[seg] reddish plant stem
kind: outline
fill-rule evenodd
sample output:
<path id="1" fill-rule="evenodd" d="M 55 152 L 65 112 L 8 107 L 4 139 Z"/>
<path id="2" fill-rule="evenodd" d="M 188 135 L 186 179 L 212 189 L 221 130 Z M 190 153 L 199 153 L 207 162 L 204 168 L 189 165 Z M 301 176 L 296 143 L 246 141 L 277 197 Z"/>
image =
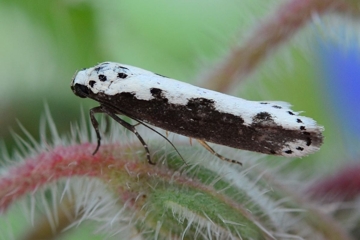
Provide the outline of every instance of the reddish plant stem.
<path id="1" fill-rule="evenodd" d="M 296 204 L 302 209 L 306 210 L 302 216 L 309 225 L 318 232 L 322 234 L 323 239 L 332 240 L 336 240 L 340 239 L 345 240 L 353 240 L 352 236 L 346 231 L 344 229 L 339 222 L 335 220 L 332 216 L 323 212 L 319 206 L 310 204 L 305 198 L 303 194 L 299 194 L 296 189 L 292 189 L 288 187 L 274 178 L 274 176 L 267 174 L 263 174 L 263 176 L 270 185 L 277 188 L 277 193 L 292 199 L 289 206 L 290 208 L 297 205 L 291 205 Z M 260 170 L 259 174 L 264 170 Z"/>
<path id="2" fill-rule="evenodd" d="M 101 178 L 105 180 L 109 179 L 109 166 L 113 166 L 116 168 L 122 168 L 124 164 L 136 164 L 116 158 L 111 155 L 106 155 L 107 150 L 108 151 L 115 146 L 103 146 L 102 151 L 94 156 L 90 153 L 95 146 L 91 144 L 84 144 L 65 147 L 58 147 L 48 152 L 43 153 L 33 158 L 24 160 L 23 163 L 11 169 L 7 172 L 6 176 L 0 177 L 0 212 L 6 210 L 10 204 L 24 195 L 33 191 L 45 185 L 58 180 L 61 178 L 76 176 L 89 176 Z M 121 146 L 117 146 L 117 152 Z"/>
<path id="3" fill-rule="evenodd" d="M 230 51 L 228 56 L 225 57 L 222 63 L 216 65 L 211 72 L 204 75 L 200 82 L 206 83 L 206 87 L 221 92 L 229 92 L 236 82 L 244 79 L 255 70 L 258 65 L 273 51 L 282 44 L 286 42 L 307 23 L 311 22 L 313 15 L 321 15 L 327 12 L 355 13 L 354 7 L 349 5 L 349 1 L 337 0 L 290 0 L 281 6 L 269 17 L 262 22 L 244 42 L 242 45 Z"/>
<path id="4" fill-rule="evenodd" d="M 360 164 L 356 164 L 354 165 L 348 166 L 338 172 L 332 176 L 330 176 L 318 181 L 309 188 L 306 193 L 314 199 L 330 202 L 333 201 L 341 201 L 352 200 L 360 195 L 360 177 L 359 173 L 360 169 Z"/>

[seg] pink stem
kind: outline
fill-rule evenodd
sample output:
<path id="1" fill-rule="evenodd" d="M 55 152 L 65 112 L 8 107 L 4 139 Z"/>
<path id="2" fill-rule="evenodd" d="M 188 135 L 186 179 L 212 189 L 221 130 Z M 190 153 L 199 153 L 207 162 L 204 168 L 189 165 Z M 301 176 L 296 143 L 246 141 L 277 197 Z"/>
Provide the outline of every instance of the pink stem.
<path id="1" fill-rule="evenodd" d="M 316 199 L 326 201 L 337 201 L 341 200 L 341 201 L 354 199 L 360 195 L 360 174 L 359 176 L 360 168 L 360 164 L 354 164 L 356 165 L 349 166 L 339 171 L 334 175 L 323 179 L 319 181 L 314 184 L 307 190 L 307 194 Z"/>
<path id="2" fill-rule="evenodd" d="M 109 170 L 108 166 L 122 167 L 125 164 L 133 164 L 117 158 L 115 159 L 112 154 L 105 155 L 107 151 L 115 151 L 110 149 L 115 147 L 113 146 L 103 146 L 100 152 L 93 157 L 92 152 L 95 146 L 91 144 L 84 144 L 65 147 L 58 147 L 48 152 L 43 153 L 31 159 L 27 159 L 21 164 L 9 170 L 6 176 L 0 177 L 0 212 L 6 210 L 10 204 L 24 195 L 33 191 L 45 185 L 62 178 L 74 176 L 91 176 L 101 178 L 105 180 L 109 178 Z M 116 146 L 116 151 L 121 150 L 121 146 Z"/>

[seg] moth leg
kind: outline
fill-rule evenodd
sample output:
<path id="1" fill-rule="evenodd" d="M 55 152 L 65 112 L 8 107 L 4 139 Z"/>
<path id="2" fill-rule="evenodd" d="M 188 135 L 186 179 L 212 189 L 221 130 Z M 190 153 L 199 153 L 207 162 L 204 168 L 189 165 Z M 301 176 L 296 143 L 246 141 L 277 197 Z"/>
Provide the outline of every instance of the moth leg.
<path id="1" fill-rule="evenodd" d="M 209 146 L 206 142 L 202 140 L 196 139 L 201 145 L 211 153 L 220 159 L 225 161 L 233 163 L 238 163 L 236 164 L 242 165 L 242 163 L 238 161 L 226 158 L 223 156 L 219 154 Z"/>
<path id="2" fill-rule="evenodd" d="M 93 151 L 93 155 L 95 155 L 99 149 L 101 144 L 101 136 L 99 132 L 99 126 L 98 122 L 95 117 L 94 114 L 97 113 L 103 113 L 102 107 L 98 106 L 100 107 L 97 107 L 90 109 L 89 114 L 90 112 L 90 117 L 92 125 L 95 130 L 97 138 L 97 146 L 94 152 Z"/>
<path id="3" fill-rule="evenodd" d="M 105 133 L 109 133 L 110 129 L 110 117 L 106 115 L 105 114 L 105 118 L 104 121 L 105 119 L 105 124 L 106 128 L 105 129 Z"/>
<path id="4" fill-rule="evenodd" d="M 150 152 L 147 145 L 141 136 L 137 131 L 134 126 L 128 123 L 122 119 L 112 112 L 107 110 L 106 108 L 102 108 L 101 111 L 107 114 L 117 122 L 127 129 L 135 134 L 142 144 L 145 149 L 147 157 L 148 163 L 154 165 L 155 165 L 155 163 L 151 161 L 150 154 Z"/>
<path id="5" fill-rule="evenodd" d="M 185 165 L 188 165 L 180 153 L 174 145 L 169 139 L 159 132 L 146 124 L 143 122 L 137 119 L 134 120 L 138 121 L 138 124 L 133 125 L 134 127 L 139 125 L 140 124 L 141 124 L 146 127 L 153 131 L 163 138 L 172 146 L 183 161 L 184 161 Z M 165 132 L 168 133 L 168 131 Z"/>

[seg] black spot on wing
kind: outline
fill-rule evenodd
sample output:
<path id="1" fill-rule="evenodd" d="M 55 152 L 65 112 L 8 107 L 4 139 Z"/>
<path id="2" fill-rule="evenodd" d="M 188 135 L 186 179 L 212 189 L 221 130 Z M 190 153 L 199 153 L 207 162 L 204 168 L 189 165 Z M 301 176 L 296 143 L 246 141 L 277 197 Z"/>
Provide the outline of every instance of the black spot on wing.
<path id="1" fill-rule="evenodd" d="M 283 151 L 287 154 L 292 154 L 294 152 L 291 150 L 290 150 Z"/>
<path id="2" fill-rule="evenodd" d="M 90 82 L 89 80 L 89 84 L 92 88 L 96 82 L 97 81 L 92 80 Z"/>
<path id="3" fill-rule="evenodd" d="M 107 78 L 105 75 L 99 74 L 101 75 L 98 75 L 99 80 L 103 82 L 104 82 L 108 79 Z"/>
<path id="4" fill-rule="evenodd" d="M 300 151 L 303 151 L 305 149 L 301 147 L 297 147 L 296 149 Z"/>
<path id="5" fill-rule="evenodd" d="M 126 74 L 121 72 L 119 73 L 118 73 L 117 77 L 123 79 L 127 78 L 129 76 Z"/>
<path id="6" fill-rule="evenodd" d="M 300 126 L 300 130 L 306 130 L 305 126 Z"/>
<path id="7" fill-rule="evenodd" d="M 270 103 L 264 102 L 260 102 L 260 104 L 265 105 Z"/>
<path id="8" fill-rule="evenodd" d="M 281 109 L 282 107 L 278 105 L 273 105 L 272 107 L 277 109 Z"/>
<path id="9" fill-rule="evenodd" d="M 291 111 L 286 111 L 290 114 L 288 115 L 296 115 Z"/>
<path id="10" fill-rule="evenodd" d="M 162 90 L 157 88 L 152 88 L 150 89 L 150 93 L 151 93 L 153 97 L 157 98 L 162 97 Z"/>
<path id="11" fill-rule="evenodd" d="M 301 119 L 297 118 L 297 123 L 303 123 Z"/>
<path id="12" fill-rule="evenodd" d="M 270 114 L 266 112 L 261 112 L 254 116 L 254 119 L 261 120 L 269 121 L 273 120 L 271 114 Z"/>
<path id="13" fill-rule="evenodd" d="M 167 103 L 168 101 L 168 100 L 164 95 L 162 90 L 158 88 L 151 88 L 150 91 L 151 95 L 156 99 L 163 101 L 161 102 Z"/>
<path id="14" fill-rule="evenodd" d="M 309 146 L 312 144 L 312 141 L 310 137 L 309 136 L 306 140 L 306 145 Z"/>
<path id="15" fill-rule="evenodd" d="M 274 121 L 271 115 L 267 112 L 261 112 L 257 114 L 253 117 L 253 124 L 257 124 L 261 123 L 259 124 L 272 123 L 273 125 Z"/>

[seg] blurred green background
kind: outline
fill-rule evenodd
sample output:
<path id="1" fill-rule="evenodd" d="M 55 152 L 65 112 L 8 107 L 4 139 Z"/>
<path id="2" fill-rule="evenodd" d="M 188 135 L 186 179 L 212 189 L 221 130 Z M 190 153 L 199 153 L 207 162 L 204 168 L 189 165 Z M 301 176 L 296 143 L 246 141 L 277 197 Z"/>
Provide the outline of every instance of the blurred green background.
<path id="1" fill-rule="evenodd" d="M 70 130 L 70 123 L 79 121 L 81 106 L 86 111 L 98 104 L 90 100 L 77 98 L 70 89 L 70 82 L 76 70 L 105 61 L 113 61 L 136 66 L 180 80 L 194 83 L 198 76 L 215 64 L 234 46 L 241 43 L 242 36 L 246 36 L 261 19 L 271 13 L 276 1 L 242 0 L 217 1 L 213 0 L 183 1 L 136 1 L 124 0 L 92 1 L 70 0 L 38 1 L 0 0 L 0 116 L 0 136 L 11 153 L 15 147 L 11 131 L 24 136 L 15 120 L 19 120 L 36 139 L 40 139 L 39 132 L 39 124 L 44 112 L 44 103 L 48 104 L 60 134 L 68 134 Z M 346 159 L 341 141 L 341 129 L 336 126 L 326 104 L 326 94 L 319 80 L 322 76 L 317 64 L 318 59 L 313 49 L 317 35 L 311 34 L 314 29 L 306 29 L 295 36 L 295 40 L 290 42 L 268 59 L 262 63 L 257 72 L 240 84 L 236 94 L 241 97 L 253 100 L 278 100 L 290 102 L 296 111 L 306 110 L 305 115 L 315 119 L 326 128 L 324 146 L 320 152 L 302 160 L 303 166 L 310 172 L 317 168 L 334 169 Z"/>

